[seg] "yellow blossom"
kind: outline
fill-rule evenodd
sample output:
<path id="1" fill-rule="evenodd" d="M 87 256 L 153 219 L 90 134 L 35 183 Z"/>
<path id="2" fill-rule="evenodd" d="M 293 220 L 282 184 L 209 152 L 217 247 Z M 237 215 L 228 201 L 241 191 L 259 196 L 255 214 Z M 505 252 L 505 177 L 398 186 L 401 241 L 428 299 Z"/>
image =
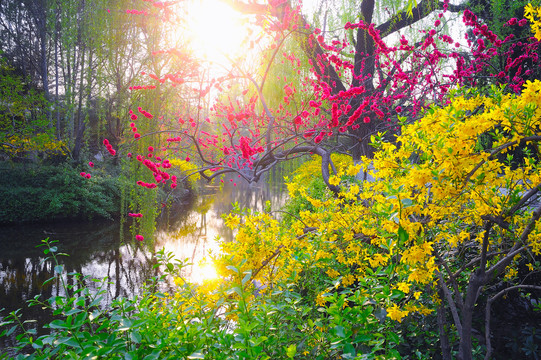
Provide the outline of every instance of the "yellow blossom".
<path id="1" fill-rule="evenodd" d="M 340 274 L 340 273 L 334 269 L 328 269 L 326 272 L 329 277 L 332 278 L 336 278 L 341 275 Z"/>
<path id="2" fill-rule="evenodd" d="M 328 302 L 327 301 L 324 297 L 323 294 L 319 294 L 316 298 L 316 304 L 319 306 L 326 306 L 324 305 Z"/>
<path id="3" fill-rule="evenodd" d="M 397 289 L 407 294 L 408 293 L 410 289 L 410 285 L 404 282 L 399 282 L 397 285 Z"/>
<path id="4" fill-rule="evenodd" d="M 395 304 L 394 303 L 391 307 L 386 309 L 387 311 L 387 317 L 388 317 L 399 322 L 401 322 L 404 317 L 408 315 L 408 311 L 402 310 Z"/>
<path id="5" fill-rule="evenodd" d="M 332 175 L 329 179 L 329 184 L 330 184 L 334 186 L 338 186 L 340 183 L 340 178 L 338 176 L 334 175 Z"/>
<path id="6" fill-rule="evenodd" d="M 515 277 L 516 277 L 518 273 L 516 269 L 511 267 L 512 268 L 509 268 L 505 276 L 505 279 L 510 280 Z"/>
<path id="7" fill-rule="evenodd" d="M 386 265 L 388 258 L 388 256 L 384 255 L 378 253 L 378 254 L 373 255 L 372 258 L 370 258 L 368 259 L 371 266 L 375 268 L 381 265 Z"/>
<path id="8" fill-rule="evenodd" d="M 349 165 L 346 170 L 346 175 L 351 176 L 355 176 L 359 173 L 361 169 L 361 165 L 359 164 L 355 164 L 357 165 Z"/>
<path id="9" fill-rule="evenodd" d="M 240 219 L 237 215 L 231 214 L 229 214 L 225 216 L 224 221 L 225 225 L 232 229 L 233 229 L 237 228 L 240 223 Z"/>
<path id="10" fill-rule="evenodd" d="M 355 281 L 355 276 L 351 274 L 348 274 L 344 276 L 342 280 L 342 284 L 345 286 L 348 286 L 354 283 Z"/>

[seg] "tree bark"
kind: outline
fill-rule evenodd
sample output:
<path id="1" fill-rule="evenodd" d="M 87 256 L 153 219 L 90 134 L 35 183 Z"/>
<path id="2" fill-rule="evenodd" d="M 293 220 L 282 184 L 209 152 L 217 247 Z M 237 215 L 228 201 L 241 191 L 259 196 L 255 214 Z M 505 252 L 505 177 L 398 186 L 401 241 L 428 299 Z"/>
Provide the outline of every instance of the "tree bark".
<path id="1" fill-rule="evenodd" d="M 46 112 L 49 123 L 49 127 L 52 128 L 53 124 L 50 104 L 49 76 L 48 78 L 48 60 L 47 47 L 48 43 L 47 24 L 47 7 L 46 0 L 34 0 L 28 1 L 28 0 L 24 2 L 29 12 L 36 27 L 37 37 L 39 40 L 39 66 L 43 89 L 44 95 L 47 102 L 47 107 Z"/>

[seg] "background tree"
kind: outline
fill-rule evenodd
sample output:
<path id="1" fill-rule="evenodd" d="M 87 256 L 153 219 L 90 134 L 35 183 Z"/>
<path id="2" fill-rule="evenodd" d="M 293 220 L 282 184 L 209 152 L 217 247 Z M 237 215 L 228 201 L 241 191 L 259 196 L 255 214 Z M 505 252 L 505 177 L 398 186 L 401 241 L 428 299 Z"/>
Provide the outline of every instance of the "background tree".
<path id="1" fill-rule="evenodd" d="M 56 141 L 54 131 L 50 126 L 45 109 L 51 104 L 45 99 L 43 93 L 28 83 L 10 67 L 6 63 L 5 58 L 0 58 L 0 142 L 2 146 L 0 152 L 9 158 L 23 160 L 24 154 L 31 153 L 34 157 L 38 152 L 53 153 L 64 153 L 64 146 L 62 142 Z"/>
<path id="2" fill-rule="evenodd" d="M 245 90 L 239 95 L 222 97 L 211 109 L 212 116 L 208 119 L 195 111 L 189 114 L 192 120 L 166 130 L 170 135 L 168 143 L 180 143 L 181 157 L 199 158 L 200 174 L 209 180 L 228 172 L 236 172 L 249 181 L 256 181 L 276 163 L 312 153 L 322 157 L 322 173 L 329 189 L 338 190 L 327 181 L 333 169 L 330 153 L 349 153 L 356 162 L 363 156 L 372 157 L 370 138 L 378 132 L 395 133 L 402 122 L 413 122 L 428 105 L 445 103 L 449 90 L 459 85 L 476 86 L 481 76 L 504 42 L 492 32 L 469 10 L 464 13 L 464 22 L 479 38 L 466 47 L 445 33 L 447 14 L 465 9 L 465 5 L 455 6 L 447 2 L 423 1 L 413 8 L 411 2 L 375 13 L 382 3 L 366 0 L 361 3 L 353 17 L 343 28 L 323 34 L 321 29 L 310 26 L 298 7 L 292 7 L 288 1 L 271 2 L 268 6 L 236 1 L 228 3 L 241 12 L 253 16 L 255 23 L 261 25 L 272 45 L 266 50 L 259 73 L 250 71 L 245 62 L 235 62 L 226 76 L 210 82 L 200 95 L 206 95 L 212 89 L 222 90 L 236 81 Z M 274 67 L 282 62 L 296 70 L 296 79 L 282 77 L 282 100 L 273 104 L 267 97 L 270 75 Z M 410 40 L 404 34 L 405 29 L 414 24 L 423 24 L 420 38 Z M 531 61 L 538 59 L 535 53 L 531 53 Z M 532 74 L 523 73 L 522 81 Z M 287 52 L 286 44 L 292 48 Z"/>

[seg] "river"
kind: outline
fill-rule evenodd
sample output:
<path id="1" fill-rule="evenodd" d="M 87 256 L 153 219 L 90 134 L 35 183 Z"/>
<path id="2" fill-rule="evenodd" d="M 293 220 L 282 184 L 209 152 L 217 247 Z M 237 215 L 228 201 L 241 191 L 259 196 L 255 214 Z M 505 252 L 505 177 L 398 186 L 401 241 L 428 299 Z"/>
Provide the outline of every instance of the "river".
<path id="1" fill-rule="evenodd" d="M 27 224 L 0 228 L 0 309 L 5 308 L 0 314 L 0 321 L 6 313 L 22 308 L 25 319 L 36 319 L 38 324 L 45 324 L 53 319 L 38 306 L 27 308 L 26 301 L 40 295 L 43 300 L 53 295 L 61 294 L 62 289 L 53 282 L 43 288 L 41 284 L 53 275 L 54 264 L 44 261 L 43 247 L 37 248 L 42 239 L 58 240 L 58 251 L 70 255 L 59 257 L 67 272 L 76 272 L 95 278 L 108 278 L 110 282 L 105 285 L 104 303 L 108 304 L 119 295 L 129 297 L 138 293 L 143 283 L 148 279 L 157 275 L 157 270 L 153 268 L 153 254 L 161 249 L 171 252 L 179 259 L 188 259 L 193 265 L 186 268 L 184 276 L 192 281 L 198 282 L 211 275 L 209 267 L 199 267 L 200 261 L 206 257 L 209 251 L 219 252 L 219 241 L 232 241 L 233 231 L 225 226 L 221 216 L 230 212 L 233 203 L 237 202 L 241 207 L 261 211 L 268 200 L 276 210 L 285 202 L 282 172 L 271 174 L 273 182 L 262 180 L 256 184 L 249 184 L 237 178 L 227 181 L 221 190 L 216 186 L 200 185 L 199 196 L 186 200 L 181 206 L 177 206 L 168 226 L 160 226 L 152 239 L 146 239 L 142 242 L 136 241 L 129 229 L 129 224 L 124 224 L 123 229 L 118 222 L 108 221 L 77 222 L 49 224 Z M 12 338 L 0 339 L 0 352 L 14 343 Z M 88 282 L 87 286 L 96 288 L 97 283 Z"/>

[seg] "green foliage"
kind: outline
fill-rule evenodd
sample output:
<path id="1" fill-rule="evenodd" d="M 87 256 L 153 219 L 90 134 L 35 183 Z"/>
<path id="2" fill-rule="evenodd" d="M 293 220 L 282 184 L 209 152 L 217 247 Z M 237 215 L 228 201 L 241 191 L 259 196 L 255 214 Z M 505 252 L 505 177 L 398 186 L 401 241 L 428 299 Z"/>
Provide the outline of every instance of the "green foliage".
<path id="1" fill-rule="evenodd" d="M 64 219 L 91 219 L 97 217 L 110 218 L 119 212 L 120 184 L 118 179 L 105 174 L 101 174 L 97 171 L 93 173 L 92 179 L 86 179 L 81 176 L 78 169 L 66 164 L 58 166 L 44 166 L 33 168 L 18 166 L 0 169 L 0 223 L 13 223 L 46 221 Z"/>
<path id="2" fill-rule="evenodd" d="M 4 58 L 0 57 L 0 152 L 13 156 L 29 151 L 62 152 L 62 143 L 55 140 L 54 135 L 55 128 L 49 125 L 45 110 L 49 105 L 42 92 L 36 90 L 22 78 L 16 74 L 14 70 L 8 66 Z"/>
<path id="3" fill-rule="evenodd" d="M 54 273 L 47 282 L 57 283 L 61 291 L 47 299 L 35 298 L 29 301 L 29 306 L 38 306 L 54 315 L 55 319 L 45 326 L 49 333 L 39 336 L 33 321 L 20 321 L 20 311 L 15 311 L 5 316 L 0 324 L 0 336 L 11 336 L 18 330 L 15 359 L 80 359 L 93 357 L 115 359 L 325 359 L 333 358 L 362 359 L 400 358 L 399 347 L 406 343 L 408 336 L 420 334 L 420 329 L 411 323 L 402 329 L 389 327 L 384 321 L 386 311 L 377 307 L 370 296 L 348 290 L 336 291 L 328 297 L 328 306 L 321 307 L 308 303 L 295 287 L 283 284 L 270 291 L 265 291 L 254 296 L 257 292 L 251 280 L 252 272 L 241 273 L 238 267 L 230 267 L 233 272 L 238 272 L 238 280 L 224 281 L 209 294 L 207 285 L 188 284 L 182 277 L 186 262 L 175 260 L 163 251 L 156 254 L 157 264 L 163 275 L 150 279 L 141 294 L 131 299 L 118 298 L 106 310 L 103 301 L 107 279 L 93 279 L 78 273 L 67 273 L 59 260 L 60 255 L 54 241 L 45 239 L 41 245 Z M 98 283 L 96 291 L 89 291 L 88 282 Z M 419 358 L 427 359 L 429 354 L 425 351 Z M 385 296 L 387 290 L 383 287 L 379 296 Z M 168 293 L 172 284 L 171 279 L 176 286 Z M 354 298 L 356 303 L 347 303 Z"/>
<path id="4" fill-rule="evenodd" d="M 54 276 L 45 282 L 57 282 L 62 289 L 61 294 L 44 300 L 36 298 L 29 301 L 30 306 L 39 306 L 55 315 L 56 319 L 44 327 L 51 330 L 49 334 L 37 337 L 35 329 L 30 327 L 30 322 L 21 322 L 19 311 L 11 312 L 0 324 L 0 336 L 10 336 L 18 329 L 23 332 L 17 336 L 18 346 L 14 349 L 20 353 L 14 359 L 77 359 L 94 357 L 116 359 L 282 359 L 290 358 L 323 359 L 329 356 L 312 357 L 305 349 L 312 330 L 318 326 L 311 320 L 308 325 L 302 322 L 308 310 L 302 302 L 299 294 L 289 290 L 276 291 L 255 304 L 248 306 L 248 298 L 254 295 L 249 280 L 251 274 L 245 274 L 242 281 L 226 283 L 219 291 L 221 296 L 216 303 L 209 302 L 196 285 L 185 282 L 181 276 L 186 262 L 173 260 L 172 255 L 161 252 L 157 254 L 158 263 L 156 267 L 163 269 L 164 275 L 151 279 L 142 294 L 131 299 L 119 298 L 106 311 L 102 306 L 104 291 L 100 285 L 97 292 L 92 293 L 85 284 L 91 281 L 104 285 L 107 280 L 92 279 L 76 273 L 67 274 L 58 260 L 57 248 L 53 241 L 43 240 L 44 252 L 54 268 Z M 158 289 L 167 287 L 166 279 L 175 278 L 176 288 L 173 295 Z M 338 326 L 332 332 L 332 337 L 338 339 L 345 337 L 343 329 Z M 337 351 L 321 347 L 320 352 L 329 355 Z M 30 347 L 32 354 L 24 354 Z"/>
<path id="5" fill-rule="evenodd" d="M 313 205 L 308 201 L 304 198 L 296 197 L 290 199 L 285 206 L 285 211 L 287 212 L 284 216 L 284 221 L 286 225 L 291 225 L 293 218 L 292 214 L 298 214 L 302 211 L 306 210 L 313 211 L 314 209 Z M 311 179 L 308 185 L 311 193 L 310 195 L 316 198 L 321 198 L 328 189 L 326 185 L 321 177 L 315 177 Z"/>

